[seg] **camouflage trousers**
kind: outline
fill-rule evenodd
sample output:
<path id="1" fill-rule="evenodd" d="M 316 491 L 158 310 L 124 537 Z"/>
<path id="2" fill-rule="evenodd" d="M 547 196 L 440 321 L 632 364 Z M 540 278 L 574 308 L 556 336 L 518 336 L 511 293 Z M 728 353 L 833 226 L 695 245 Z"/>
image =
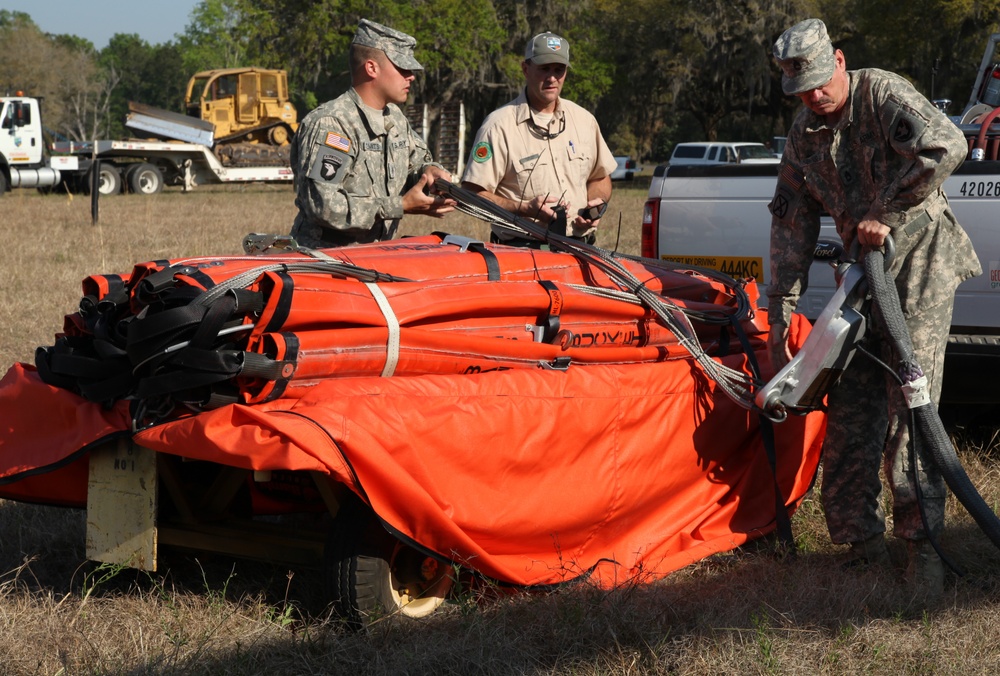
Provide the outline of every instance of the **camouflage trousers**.
<path id="1" fill-rule="evenodd" d="M 879 365 L 865 355 L 857 353 L 837 385 L 828 395 L 828 424 L 822 452 L 822 502 L 831 539 L 838 544 L 860 541 L 885 531 L 885 516 L 881 504 L 880 464 L 882 464 L 892 495 L 893 530 L 896 537 L 912 540 L 927 537 L 921 518 L 912 464 L 915 459 L 920 491 L 931 535 L 936 537 L 943 528 L 946 488 L 943 478 L 928 453 L 917 451 L 911 455 L 911 415 L 897 381 Z M 944 358 L 954 302 L 953 298 L 906 319 L 917 362 L 927 377 L 933 405 L 937 406 L 940 399 Z M 897 360 L 896 351 L 880 319 L 874 316 L 864 343 L 866 349 L 894 368 Z"/>
<path id="2" fill-rule="evenodd" d="M 345 246 L 356 243 L 368 243 L 388 240 L 393 237 L 399 221 L 377 221 L 370 230 L 325 228 L 298 218 L 295 222 L 290 233 L 298 245 L 310 248 L 327 248 Z"/>

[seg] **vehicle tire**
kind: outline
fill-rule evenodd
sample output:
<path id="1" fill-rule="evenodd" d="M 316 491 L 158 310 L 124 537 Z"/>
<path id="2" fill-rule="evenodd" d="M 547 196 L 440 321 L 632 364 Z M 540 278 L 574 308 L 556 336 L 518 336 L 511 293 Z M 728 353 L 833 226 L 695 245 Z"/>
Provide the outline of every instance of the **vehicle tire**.
<path id="1" fill-rule="evenodd" d="M 122 178 L 118 167 L 111 164 L 104 164 L 102 163 L 99 170 L 98 183 L 98 192 L 103 196 L 114 195 L 120 193 L 122 188 Z M 87 184 L 89 193 L 90 179 L 88 174 Z"/>
<path id="2" fill-rule="evenodd" d="M 425 617 L 439 608 L 453 587 L 452 571 L 449 565 L 403 544 L 387 532 L 373 512 L 359 503 L 345 505 L 332 527 L 325 549 L 324 581 L 332 609 L 351 630 L 359 630 L 375 620 L 391 616 L 413 618 Z"/>
<path id="3" fill-rule="evenodd" d="M 7 191 L 8 186 L 6 177 L 2 171 L 0 171 L 0 197 Z"/>
<path id="4" fill-rule="evenodd" d="M 129 191 L 136 194 L 149 195 L 155 194 L 161 192 L 164 183 L 162 175 L 157 167 L 150 163 L 143 162 L 130 166 L 126 173 L 126 180 Z"/>

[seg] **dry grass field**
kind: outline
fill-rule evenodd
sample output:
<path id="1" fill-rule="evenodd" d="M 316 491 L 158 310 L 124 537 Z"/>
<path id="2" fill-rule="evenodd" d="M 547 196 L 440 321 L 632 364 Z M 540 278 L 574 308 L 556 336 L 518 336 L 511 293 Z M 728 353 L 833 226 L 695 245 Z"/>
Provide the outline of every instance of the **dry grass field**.
<path id="1" fill-rule="evenodd" d="M 944 548 L 967 574 L 947 577 L 945 599 L 934 608 L 919 608 L 892 574 L 841 569 L 837 549 L 828 541 L 817 496 L 810 496 L 794 518 L 798 557 L 777 559 L 765 544 L 703 561 L 650 586 L 626 582 L 611 591 L 579 585 L 548 594 L 467 592 L 426 620 L 402 622 L 385 619 L 359 635 L 346 633 L 324 615 L 303 613 L 295 598 L 314 582 L 273 567 L 211 558 L 177 558 L 165 572 L 150 574 L 87 563 L 84 558 L 85 515 L 78 511 L 0 501 L 0 674 L 728 674 L 765 673 L 986 674 L 1000 671 L 995 629 L 1000 623 L 1000 554 L 979 531 L 954 499 L 950 502 Z M 254 186 L 243 190 L 202 189 L 190 194 L 169 191 L 153 197 L 125 196 L 102 200 L 100 224 L 91 226 L 88 198 L 15 191 L 0 197 L 4 236 L 0 259 L 0 368 L 31 359 L 36 346 L 51 344 L 65 314 L 75 310 L 83 277 L 96 272 L 128 272 L 134 263 L 153 259 L 240 252 L 240 238 L 248 232 L 288 232 L 294 213 L 290 188 Z M 971 477 L 991 506 L 1000 503 L 997 431 L 986 428 L 959 432 L 958 446 Z M 637 254 L 644 186 L 617 188 L 599 244 Z M 445 220 L 415 219 L 405 223 L 404 235 L 439 230 L 483 237 L 488 226 L 454 214 Z M 905 554 L 895 541 L 892 554 L 901 565 Z"/>

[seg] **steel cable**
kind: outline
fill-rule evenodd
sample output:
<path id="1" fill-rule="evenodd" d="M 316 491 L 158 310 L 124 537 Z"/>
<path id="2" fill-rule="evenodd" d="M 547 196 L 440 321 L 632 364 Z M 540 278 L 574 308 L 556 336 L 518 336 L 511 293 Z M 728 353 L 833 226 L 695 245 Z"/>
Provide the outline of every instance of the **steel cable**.
<path id="1" fill-rule="evenodd" d="M 695 359 L 706 373 L 731 400 L 747 410 L 753 409 L 753 379 L 743 371 L 730 368 L 717 361 L 706 353 L 685 310 L 649 289 L 629 270 L 620 263 L 615 254 L 577 239 L 551 232 L 530 220 L 519 217 L 484 197 L 439 178 L 435 183 L 436 188 L 456 201 L 460 210 L 488 222 L 493 222 L 523 233 L 529 238 L 547 242 L 551 250 L 564 251 L 586 260 L 602 270 L 614 281 L 637 298 L 658 317 L 662 324 L 674 333 L 680 343 Z M 745 313 L 735 318 L 739 321 L 748 317 L 749 304 L 742 289 L 734 289 L 734 295 L 744 297 L 737 305 L 737 311 Z"/>

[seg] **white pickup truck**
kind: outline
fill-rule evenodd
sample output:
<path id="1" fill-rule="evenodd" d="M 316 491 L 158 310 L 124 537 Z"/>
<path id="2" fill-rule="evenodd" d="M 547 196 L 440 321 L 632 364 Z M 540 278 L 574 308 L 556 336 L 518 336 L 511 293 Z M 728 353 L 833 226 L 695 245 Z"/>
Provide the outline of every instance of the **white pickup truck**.
<path id="1" fill-rule="evenodd" d="M 944 401 L 961 404 L 1000 404 L 1000 157 L 1000 86 L 995 98 L 990 87 L 1000 80 L 1000 54 L 993 54 L 1000 39 L 1000 32 L 990 37 L 972 96 L 962 116 L 956 120 L 970 140 L 970 157 L 943 185 L 956 216 L 969 235 L 980 258 L 983 274 L 963 283 L 958 289 L 947 356 Z M 720 270 L 739 278 L 754 278 L 764 290 L 769 280 L 769 240 L 771 215 L 767 208 L 776 187 L 778 166 L 660 166 L 655 169 L 643 215 L 642 255 Z M 797 310 L 815 320 L 836 287 L 828 249 L 817 247 L 817 258 L 810 273 L 808 290 L 802 297 Z M 840 242 L 831 218 L 822 219 L 820 241 Z"/>

